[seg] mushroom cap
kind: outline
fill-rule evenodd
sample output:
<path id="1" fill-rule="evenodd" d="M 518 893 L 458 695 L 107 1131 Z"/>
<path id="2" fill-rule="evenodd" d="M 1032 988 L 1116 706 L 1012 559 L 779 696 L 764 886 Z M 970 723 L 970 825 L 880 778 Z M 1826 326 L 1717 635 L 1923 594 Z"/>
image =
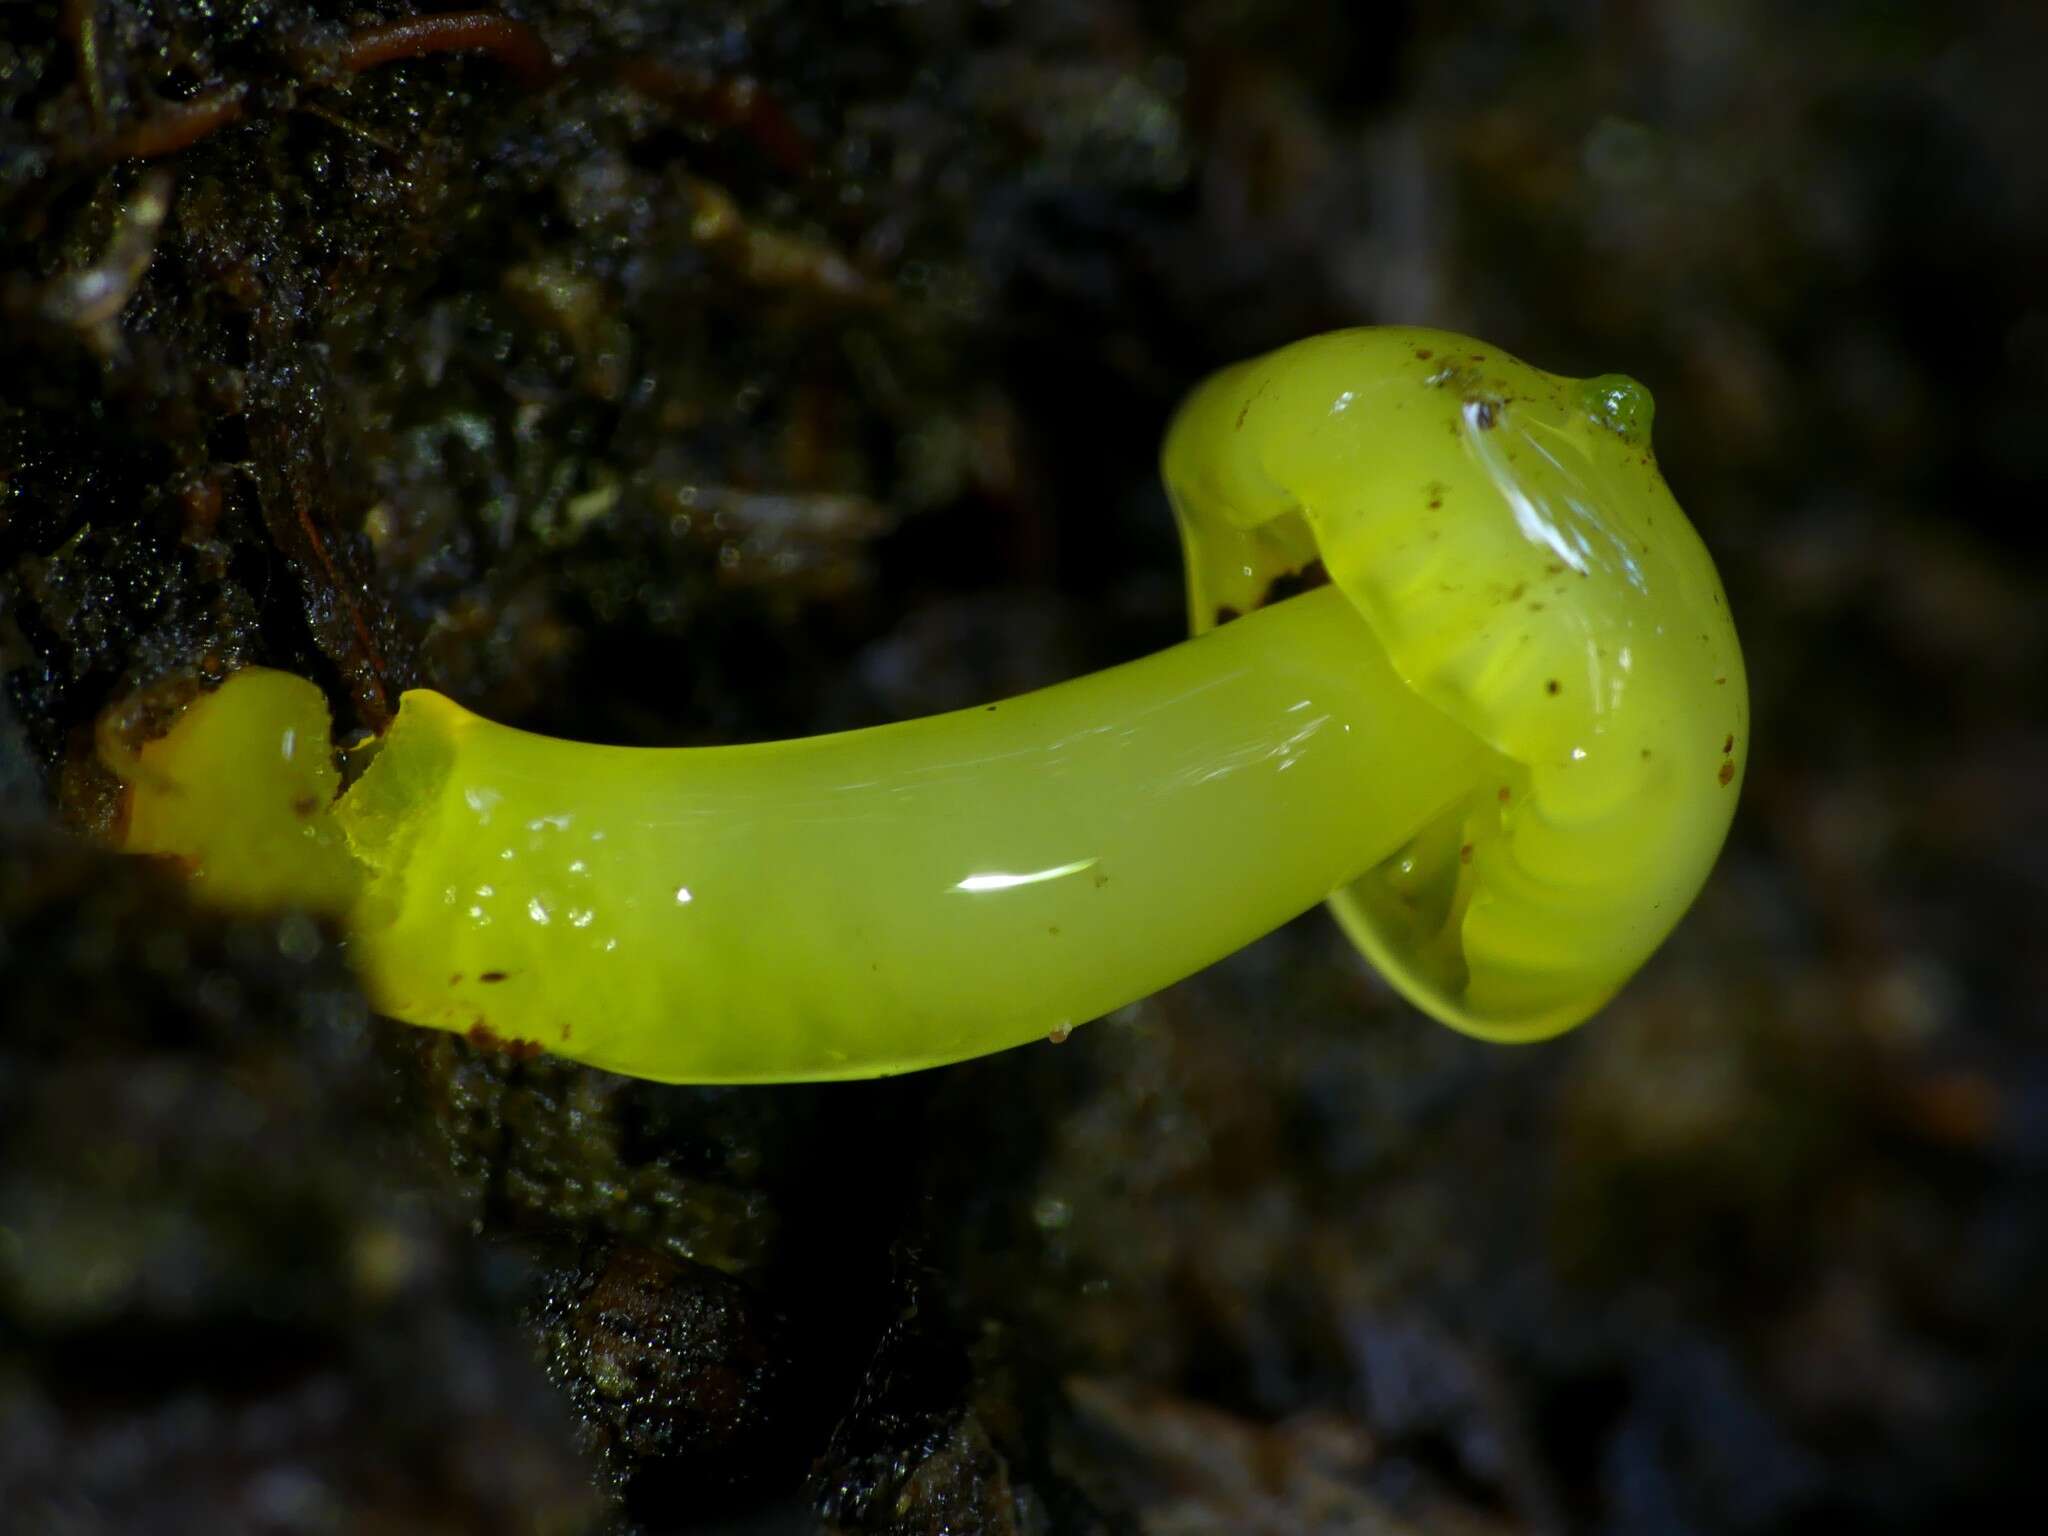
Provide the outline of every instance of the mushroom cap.
<path id="1" fill-rule="evenodd" d="M 1607 1001 L 1676 926 L 1722 847 L 1738 796 L 1748 741 L 1747 679 L 1725 597 L 1709 555 L 1662 480 L 1650 442 L 1652 400 L 1639 384 L 1615 374 L 1579 381 L 1542 372 L 1486 344 L 1430 329 L 1370 328 L 1322 335 L 1224 370 L 1191 395 L 1168 435 L 1163 466 L 1183 538 L 1194 632 L 1328 576 L 1368 622 L 1400 679 L 1493 749 L 1485 782 L 1447 787 L 1445 810 L 1398 852 L 1330 896 L 1330 906 L 1352 939 L 1410 1001 L 1454 1028 L 1496 1040 L 1537 1040 L 1577 1024 Z"/>

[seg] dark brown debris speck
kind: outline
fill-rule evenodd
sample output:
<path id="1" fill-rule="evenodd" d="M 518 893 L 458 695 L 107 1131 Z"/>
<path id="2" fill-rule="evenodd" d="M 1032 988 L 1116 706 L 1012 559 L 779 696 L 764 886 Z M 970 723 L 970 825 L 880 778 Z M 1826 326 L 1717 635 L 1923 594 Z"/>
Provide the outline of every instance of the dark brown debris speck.
<path id="1" fill-rule="evenodd" d="M 1299 570 L 1274 577 L 1260 599 L 1259 606 L 1263 608 L 1285 599 L 1329 584 L 1330 577 L 1322 561 L 1318 559 L 1310 562 Z"/>
<path id="2" fill-rule="evenodd" d="M 509 1038 L 501 1035 L 486 1022 L 480 1019 L 464 1032 L 464 1038 L 476 1049 L 499 1053 L 515 1060 L 528 1060 L 541 1056 L 546 1049 L 539 1041 Z"/>

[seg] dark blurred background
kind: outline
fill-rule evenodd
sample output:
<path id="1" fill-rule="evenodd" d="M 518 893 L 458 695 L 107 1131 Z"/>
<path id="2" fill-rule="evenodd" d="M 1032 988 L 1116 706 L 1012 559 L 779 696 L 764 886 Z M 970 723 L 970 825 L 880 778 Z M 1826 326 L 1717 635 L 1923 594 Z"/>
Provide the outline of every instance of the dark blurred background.
<path id="1" fill-rule="evenodd" d="M 24 1533 L 257 1532 L 1748 1533 L 2036 1528 L 2035 1440 L 2048 1417 L 2048 666 L 2041 489 L 2048 464 L 2048 11 L 2033 3 L 1498 0 L 1377 6 L 1237 0 L 533 0 L 422 27 L 391 2 L 26 0 L 0 11 L 0 1527 Z M 742 1091 L 661 1088 L 372 1021 L 325 929 L 300 913 L 230 922 L 191 908 L 172 879 L 96 850 L 115 808 L 90 746 L 101 717 L 152 720 L 239 664 L 290 666 L 324 685 L 344 727 L 375 727 L 414 680 L 531 728 L 646 744 L 762 739 L 962 706 L 1139 654 L 1182 633 L 1177 549 L 1152 462 L 1170 406 L 1208 368 L 1312 331 L 1380 320 L 1467 330 L 1561 373 L 1631 372 L 1653 388 L 1664 470 L 1720 563 L 1751 666 L 1756 738 L 1730 850 L 1675 940 L 1595 1023 L 1553 1045 L 1501 1051 L 1420 1020 L 1363 968 L 1320 914 L 1069 1040 L 891 1083 Z"/>

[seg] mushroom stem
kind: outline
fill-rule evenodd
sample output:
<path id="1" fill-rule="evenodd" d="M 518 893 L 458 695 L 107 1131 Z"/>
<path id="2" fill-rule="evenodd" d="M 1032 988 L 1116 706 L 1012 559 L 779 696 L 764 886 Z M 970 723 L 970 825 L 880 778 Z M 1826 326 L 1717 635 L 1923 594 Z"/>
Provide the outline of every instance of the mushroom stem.
<path id="1" fill-rule="evenodd" d="M 346 918 L 357 965 L 378 1011 L 415 1024 L 521 1040 L 621 1072 L 668 1081 L 726 1082 L 870 1076 L 939 1064 L 1063 1032 L 1192 973 L 1297 915 L 1393 853 L 1490 772 L 1493 753 L 1398 681 L 1341 593 L 1321 588 L 1146 658 L 998 704 L 854 732 L 770 744 L 667 750 L 587 746 L 497 726 L 430 692 L 409 693 L 371 768 L 327 811 L 363 872 Z M 239 810 L 220 822 L 236 860 L 248 861 L 248 776 L 187 782 L 177 763 L 209 736 L 249 734 L 230 722 L 246 672 L 189 711 L 170 736 L 145 748 L 137 793 L 181 802 L 187 829 L 195 797 L 226 790 Z M 287 846 L 279 869 L 325 867 Z M 204 868 L 227 849 L 176 848 Z M 161 814 L 137 803 L 130 827 L 162 824 Z"/>

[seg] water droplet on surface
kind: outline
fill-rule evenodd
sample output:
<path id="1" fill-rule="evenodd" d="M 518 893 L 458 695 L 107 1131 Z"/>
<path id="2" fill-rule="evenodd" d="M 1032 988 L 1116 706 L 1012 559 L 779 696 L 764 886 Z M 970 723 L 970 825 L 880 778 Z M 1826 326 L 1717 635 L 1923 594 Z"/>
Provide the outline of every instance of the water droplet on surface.
<path id="1" fill-rule="evenodd" d="M 1654 402 L 1647 388 L 1625 375 L 1609 374 L 1581 381 L 1578 404 L 1591 421 L 1632 444 L 1647 443 L 1653 427 Z"/>

